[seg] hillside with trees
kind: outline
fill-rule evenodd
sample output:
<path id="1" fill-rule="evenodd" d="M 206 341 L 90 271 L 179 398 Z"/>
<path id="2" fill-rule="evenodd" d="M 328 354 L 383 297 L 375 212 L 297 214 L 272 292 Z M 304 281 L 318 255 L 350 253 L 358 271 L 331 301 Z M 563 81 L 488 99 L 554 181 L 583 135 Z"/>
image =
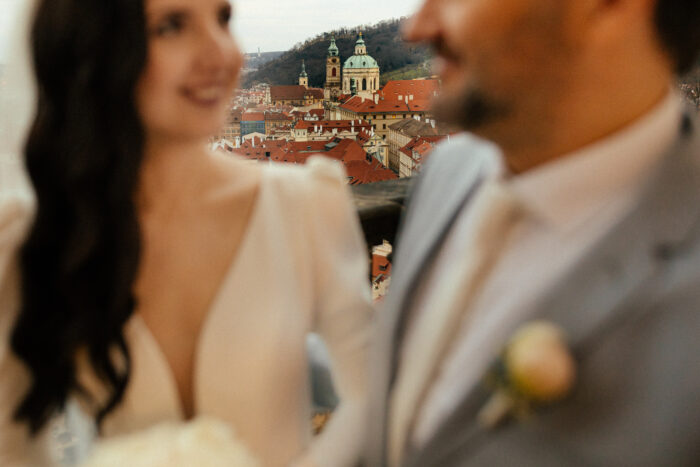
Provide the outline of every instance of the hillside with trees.
<path id="1" fill-rule="evenodd" d="M 243 86 L 248 87 L 256 83 L 283 84 L 296 84 L 301 70 L 301 61 L 305 61 L 310 87 L 323 87 L 325 80 L 327 51 L 330 43 L 331 36 L 335 35 L 342 63 L 353 54 L 358 31 L 362 30 L 367 46 L 367 53 L 377 60 L 383 75 L 399 70 L 414 77 L 429 75 L 425 64 L 430 58 L 429 50 L 425 47 L 407 44 L 401 40 L 400 29 L 401 19 L 382 21 L 374 26 L 364 26 L 351 29 L 345 28 L 324 33 L 297 45 L 280 57 L 264 64 L 256 71 L 248 74 L 244 77 Z"/>

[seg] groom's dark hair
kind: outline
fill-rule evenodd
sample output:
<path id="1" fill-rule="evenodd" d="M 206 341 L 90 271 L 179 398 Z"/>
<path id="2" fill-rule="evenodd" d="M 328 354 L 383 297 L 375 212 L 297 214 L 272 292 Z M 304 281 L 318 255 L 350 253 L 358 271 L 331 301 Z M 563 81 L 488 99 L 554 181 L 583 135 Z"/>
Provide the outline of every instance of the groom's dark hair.
<path id="1" fill-rule="evenodd" d="M 682 74 L 692 69 L 696 65 L 700 54 L 700 0 L 658 0 L 656 5 L 655 20 L 657 30 L 663 46 L 668 50 L 675 62 L 677 74 Z"/>

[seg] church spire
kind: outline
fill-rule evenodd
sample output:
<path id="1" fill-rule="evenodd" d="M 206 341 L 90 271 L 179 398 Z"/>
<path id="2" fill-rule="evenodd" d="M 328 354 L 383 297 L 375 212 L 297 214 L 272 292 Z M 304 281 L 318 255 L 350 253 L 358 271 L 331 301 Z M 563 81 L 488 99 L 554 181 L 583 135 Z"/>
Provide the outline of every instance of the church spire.
<path id="1" fill-rule="evenodd" d="M 336 44 L 336 40 L 334 35 L 332 35 L 331 38 L 331 43 L 328 50 L 328 55 L 331 56 L 338 56 L 339 54 L 339 50 Z"/>
<path id="2" fill-rule="evenodd" d="M 362 32 L 360 30 L 359 35 L 359 36 L 356 42 L 355 49 L 355 55 L 366 55 L 367 53 L 365 41 L 364 41 Z"/>
<path id="3" fill-rule="evenodd" d="M 308 87 L 308 75 L 305 68 L 305 62 L 306 61 L 302 60 L 302 70 L 299 76 L 299 85 L 306 87 Z"/>

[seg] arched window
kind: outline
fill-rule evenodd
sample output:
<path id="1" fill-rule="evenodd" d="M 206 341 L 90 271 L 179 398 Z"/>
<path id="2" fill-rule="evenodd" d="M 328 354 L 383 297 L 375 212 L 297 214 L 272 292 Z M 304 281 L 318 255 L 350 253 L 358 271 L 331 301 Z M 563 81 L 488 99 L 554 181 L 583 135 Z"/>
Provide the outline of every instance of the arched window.
<path id="1" fill-rule="evenodd" d="M 363 78 L 362 85 L 362 91 L 367 90 L 367 79 Z"/>
<path id="2" fill-rule="evenodd" d="M 336 77 L 337 75 L 337 70 L 334 66 L 334 68 L 332 68 L 332 77 Z"/>

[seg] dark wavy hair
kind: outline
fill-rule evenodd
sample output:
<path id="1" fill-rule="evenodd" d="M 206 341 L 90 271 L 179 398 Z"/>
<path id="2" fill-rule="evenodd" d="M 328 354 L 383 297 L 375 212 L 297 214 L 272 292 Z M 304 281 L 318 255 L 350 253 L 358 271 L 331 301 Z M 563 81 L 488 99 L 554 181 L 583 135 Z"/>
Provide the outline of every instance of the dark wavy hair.
<path id="1" fill-rule="evenodd" d="M 691 70 L 697 63 L 700 52 L 700 0 L 658 0 L 656 5 L 655 20 L 656 26 L 661 42 L 674 60 L 678 74 L 682 74 Z"/>
<path id="2" fill-rule="evenodd" d="M 143 0 L 40 0 L 31 31 L 31 43 L 38 88 L 38 108 L 25 146 L 26 163 L 38 200 L 37 216 L 21 252 L 22 305 L 11 339 L 12 350 L 28 365 L 32 378 L 31 386 L 15 412 L 15 420 L 27 423 L 33 435 L 40 430 L 52 415 L 62 410 L 70 392 L 81 391 L 76 374 L 76 354 L 84 349 L 92 368 L 108 390 L 109 400 L 100 402 L 97 425 L 122 399 L 129 378 L 130 358 L 122 329 L 135 308 L 133 286 L 140 256 L 140 234 L 135 209 L 134 196 L 144 148 L 143 128 L 135 104 L 135 86 L 146 64 L 147 42 Z"/>

